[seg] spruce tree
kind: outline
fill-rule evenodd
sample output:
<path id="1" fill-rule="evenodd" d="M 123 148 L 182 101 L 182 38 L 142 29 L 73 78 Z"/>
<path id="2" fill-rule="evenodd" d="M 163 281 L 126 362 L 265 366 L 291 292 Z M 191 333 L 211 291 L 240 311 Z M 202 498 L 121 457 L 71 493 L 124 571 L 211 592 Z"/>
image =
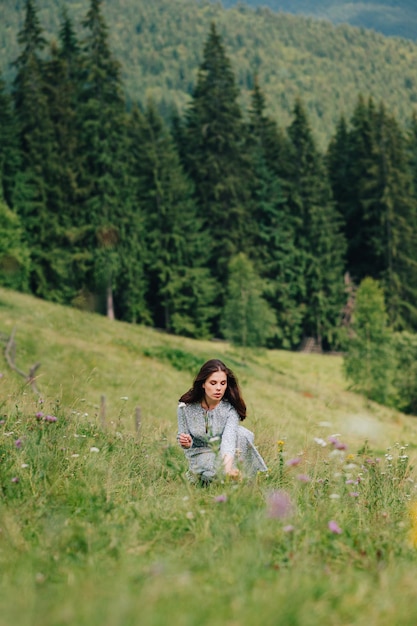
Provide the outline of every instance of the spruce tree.
<path id="1" fill-rule="evenodd" d="M 250 107 L 247 137 L 247 149 L 251 159 L 252 218 L 253 227 L 250 254 L 260 275 L 266 282 L 265 296 L 275 312 L 277 320 L 275 337 L 268 340 L 271 346 L 288 348 L 295 347 L 300 343 L 303 309 L 300 305 L 305 289 L 304 273 L 302 271 L 302 255 L 298 249 L 295 242 L 296 224 L 286 201 L 287 181 L 277 173 L 280 168 L 283 173 L 285 169 L 283 157 L 287 143 L 274 122 L 265 113 L 265 99 L 256 79 Z"/>
<path id="2" fill-rule="evenodd" d="M 228 270 L 228 277 L 227 296 L 221 320 L 222 329 L 225 337 L 237 346 L 248 347 L 258 347 L 265 346 L 268 339 L 276 333 L 276 320 L 273 310 L 264 298 L 265 284 L 257 274 L 252 263 L 243 252 L 230 259 Z"/>
<path id="3" fill-rule="evenodd" d="M 335 201 L 345 220 L 345 233 L 348 246 L 347 255 L 347 268 L 356 283 L 368 276 L 380 281 L 385 288 L 387 308 L 390 323 L 395 329 L 415 328 L 417 308 L 416 273 L 417 260 L 415 235 L 416 229 L 416 199 L 412 193 L 412 180 L 404 135 L 394 117 L 386 112 L 382 104 L 377 110 L 371 98 L 366 103 L 361 96 L 351 119 L 350 128 L 340 127 L 329 148 L 328 157 L 329 172 Z"/>
<path id="4" fill-rule="evenodd" d="M 343 302 L 343 284 L 345 241 L 341 229 L 341 220 L 332 200 L 331 190 L 323 160 L 316 147 L 303 105 L 298 100 L 294 106 L 293 120 L 288 129 L 288 135 L 291 142 L 292 164 L 289 180 L 291 187 L 288 200 L 293 217 L 297 220 L 296 245 L 300 253 L 300 266 L 305 275 L 305 296 L 302 301 L 305 311 L 303 322 L 303 332 L 306 337 L 314 337 L 320 347 L 324 339 L 330 347 L 335 340 L 337 327 Z"/>
<path id="5" fill-rule="evenodd" d="M 5 83 L 0 76 L 0 198 L 4 198 L 5 202 L 9 207 L 13 206 L 13 198 L 16 181 L 16 177 L 21 167 L 21 155 L 19 147 L 19 137 L 17 123 L 13 107 L 13 103 L 9 94 L 7 93 Z"/>
<path id="6" fill-rule="evenodd" d="M 199 337 L 207 336 L 210 329 L 210 321 L 214 314 L 213 303 L 215 292 L 213 280 L 207 267 L 208 255 L 208 238 L 202 231 L 202 220 L 198 217 L 195 201 L 192 196 L 193 188 L 183 171 L 173 139 L 151 102 L 143 115 L 137 108 L 133 111 L 130 135 L 134 143 L 131 153 L 135 156 L 134 171 L 137 182 L 136 203 L 143 215 L 146 247 L 146 271 L 149 281 L 149 300 L 154 324 L 176 333 Z"/>
<path id="7" fill-rule="evenodd" d="M 127 123 L 119 63 L 114 58 L 109 45 L 108 29 L 101 11 L 102 0 L 92 0 L 83 24 L 86 33 L 82 47 L 83 55 L 82 70 L 83 90 L 79 108 L 80 122 L 80 152 L 83 156 L 83 164 L 81 186 L 83 215 L 81 221 L 85 234 L 84 243 L 92 253 L 92 264 L 86 276 L 86 288 L 103 298 L 103 304 L 109 317 L 114 317 L 113 293 L 121 268 L 118 250 L 121 240 L 120 226 L 125 208 L 125 188 L 127 184 L 127 173 L 123 162 L 126 143 L 126 131 Z"/>
<path id="8" fill-rule="evenodd" d="M 185 159 L 185 166 L 195 185 L 195 196 L 206 228 L 211 234 L 211 254 L 210 265 L 216 278 L 220 281 L 224 276 L 229 259 L 237 252 L 245 250 L 250 241 L 251 225 L 249 206 L 250 201 L 247 182 L 249 177 L 249 163 L 244 149 L 245 143 L 245 129 L 238 100 L 239 94 L 234 75 L 221 38 L 213 23 L 203 50 L 203 60 L 199 68 L 197 83 L 192 95 L 191 103 L 186 114 L 185 137 L 187 152 Z"/>
<path id="9" fill-rule="evenodd" d="M 14 211 L 10 209 L 2 199 L 0 199 L 0 281 L 2 286 L 11 289 L 27 292 L 28 288 L 30 261 L 30 255 L 29 250 L 24 240 L 23 230 L 19 216 Z"/>
<path id="10" fill-rule="evenodd" d="M 13 96 L 19 131 L 20 144 L 22 155 L 22 174 L 18 177 L 13 202 L 22 218 L 31 252 L 32 259 L 30 284 L 33 292 L 40 296 L 53 299 L 55 295 L 51 287 L 51 277 L 54 273 L 52 247 L 57 235 L 57 214 L 50 210 L 51 201 L 55 191 L 53 183 L 58 161 L 58 157 L 45 89 L 44 75 L 45 65 L 43 58 L 43 53 L 46 43 L 38 16 L 38 11 L 34 0 L 26 0 L 24 25 L 18 35 L 21 52 L 15 63 L 16 73 L 13 85 Z"/>

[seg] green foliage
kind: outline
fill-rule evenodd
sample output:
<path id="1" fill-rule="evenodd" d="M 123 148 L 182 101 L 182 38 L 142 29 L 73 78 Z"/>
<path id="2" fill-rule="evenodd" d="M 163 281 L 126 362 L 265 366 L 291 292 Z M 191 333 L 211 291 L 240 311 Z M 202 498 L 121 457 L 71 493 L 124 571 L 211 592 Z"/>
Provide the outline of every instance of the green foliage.
<path id="1" fill-rule="evenodd" d="M 143 352 L 144 355 L 151 358 L 155 358 L 161 361 L 169 364 L 177 370 L 180 371 L 185 371 L 195 375 L 204 363 L 203 359 L 189 352 L 187 352 L 178 348 L 158 347 L 159 348 L 145 349 Z"/>
<path id="2" fill-rule="evenodd" d="M 390 325 L 396 329 L 415 328 L 415 303 L 416 295 L 415 270 L 417 262 L 415 240 L 417 207 L 412 185 L 412 176 L 409 168 L 405 137 L 395 118 L 387 113 L 383 104 L 377 109 L 371 98 L 366 102 L 360 97 L 349 129 L 342 118 L 328 152 L 329 174 L 337 206 L 345 221 L 348 269 L 356 282 L 369 275 L 384 284 Z M 412 142 L 411 137 L 408 144 L 411 151 Z"/>
<path id="3" fill-rule="evenodd" d="M 394 333 L 392 339 L 396 360 L 396 366 L 394 374 L 394 383 L 397 393 L 396 408 L 402 411 L 413 415 L 417 415 L 417 339 L 416 335 L 406 332 Z"/>
<path id="4" fill-rule="evenodd" d="M 210 323 L 215 311 L 213 305 L 215 286 L 208 267 L 210 237 L 203 230 L 203 221 L 198 214 L 197 207 L 193 197 L 193 188 L 182 167 L 172 137 L 153 104 L 149 103 L 143 115 L 137 108 L 133 111 L 130 124 L 132 175 L 135 181 L 134 202 L 140 207 L 144 225 L 143 233 L 146 246 L 145 265 L 149 283 L 148 297 L 154 324 L 181 335 L 203 337 L 209 335 Z"/>
<path id="5" fill-rule="evenodd" d="M 199 68 L 197 83 L 192 95 L 191 103 L 186 113 L 185 132 L 184 138 L 186 142 L 187 152 L 184 156 L 185 168 L 194 183 L 197 202 L 204 226 L 210 232 L 211 246 L 210 262 L 215 278 L 219 280 L 223 276 L 231 256 L 244 249 L 249 240 L 250 226 L 248 219 L 249 193 L 247 183 L 249 169 L 244 150 L 245 142 L 245 132 L 234 74 L 221 37 L 213 23 L 203 50 L 203 60 Z"/>
<path id="6" fill-rule="evenodd" d="M 290 212 L 298 222 L 295 231 L 295 243 L 300 253 L 300 263 L 297 268 L 299 289 L 298 297 L 299 303 L 306 302 L 305 312 L 302 323 L 303 334 L 307 337 L 314 337 L 321 346 L 324 340 L 331 345 L 334 340 L 334 332 L 343 302 L 343 283 L 344 257 L 346 244 L 339 212 L 334 205 L 322 157 L 316 146 L 303 104 L 298 100 L 294 107 L 293 121 L 287 130 L 290 142 L 288 165 L 288 201 Z"/>
<path id="7" fill-rule="evenodd" d="M 395 395 L 393 385 L 393 377 L 396 365 L 395 354 L 393 349 L 391 333 L 387 326 L 387 316 L 383 291 L 377 282 L 370 278 L 366 278 L 361 283 L 356 293 L 356 298 L 352 324 L 352 336 L 349 341 L 344 363 L 346 375 L 353 383 L 356 389 L 364 394 L 369 398 L 383 404 L 395 404 Z"/>
<path id="8" fill-rule="evenodd" d="M 276 331 L 276 319 L 272 309 L 263 296 L 264 290 L 263 282 L 256 273 L 252 264 L 245 254 L 241 253 L 231 259 L 228 269 L 228 282 L 225 305 L 223 311 L 221 324 L 225 337 L 235 345 L 245 347 L 256 347 L 265 346 L 268 340 Z"/>
<path id="9" fill-rule="evenodd" d="M 28 291 L 28 285 L 30 262 L 30 256 L 29 251 L 24 241 L 23 230 L 18 215 L 6 206 L 4 202 L 0 200 L 0 278 L 2 286 L 21 291 Z"/>

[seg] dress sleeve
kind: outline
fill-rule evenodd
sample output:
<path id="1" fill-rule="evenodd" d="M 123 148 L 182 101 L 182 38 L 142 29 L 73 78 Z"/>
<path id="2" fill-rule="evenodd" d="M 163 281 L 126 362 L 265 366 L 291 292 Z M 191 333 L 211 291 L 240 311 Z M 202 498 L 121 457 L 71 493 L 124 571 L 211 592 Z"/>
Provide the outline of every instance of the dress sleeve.
<path id="1" fill-rule="evenodd" d="M 236 410 L 232 407 L 230 407 L 227 417 L 226 423 L 223 431 L 222 438 L 220 449 L 221 456 L 229 455 L 232 457 L 234 457 L 236 450 L 238 430 L 239 421 L 239 417 Z"/>
<path id="2" fill-rule="evenodd" d="M 177 409 L 178 426 L 177 441 L 181 433 L 190 434 L 186 419 L 185 410 L 186 405 L 184 402 L 180 402 Z"/>

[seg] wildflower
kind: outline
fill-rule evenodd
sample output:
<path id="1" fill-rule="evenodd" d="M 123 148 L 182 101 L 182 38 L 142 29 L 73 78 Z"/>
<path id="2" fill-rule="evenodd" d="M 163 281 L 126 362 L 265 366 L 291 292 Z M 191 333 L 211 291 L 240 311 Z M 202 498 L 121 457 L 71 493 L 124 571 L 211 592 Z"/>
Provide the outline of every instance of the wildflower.
<path id="1" fill-rule="evenodd" d="M 22 463 L 21 466 L 21 468 L 28 468 L 29 466 L 28 464 L 24 463 Z"/>
<path id="2" fill-rule="evenodd" d="M 191 520 L 192 519 L 194 518 L 194 515 L 192 511 L 188 511 L 186 514 L 186 518 Z"/>
<path id="3" fill-rule="evenodd" d="M 346 479 L 345 484 L 357 484 L 355 480 L 351 479 L 347 480 Z"/>
<path id="4" fill-rule="evenodd" d="M 76 453 L 75 453 L 70 456 L 73 458 L 78 458 L 80 455 Z"/>
<path id="5" fill-rule="evenodd" d="M 329 495 L 329 498 L 332 499 L 340 499 L 340 495 L 336 493 L 333 493 Z"/>
<path id="6" fill-rule="evenodd" d="M 5 424 L 5 420 L 0 420 L 0 425 L 4 425 Z"/>
<path id="7" fill-rule="evenodd" d="M 57 418 L 54 416 L 50 415 L 46 415 L 44 418 L 44 421 L 49 423 L 53 423 L 57 421 Z"/>
<path id="8" fill-rule="evenodd" d="M 277 443 L 278 448 L 282 449 L 283 448 L 285 443 L 284 440 L 278 440 Z"/>
<path id="9" fill-rule="evenodd" d="M 214 501 L 218 503 L 223 503 L 227 501 L 227 496 L 226 494 L 222 494 L 215 497 L 214 496 Z"/>
<path id="10" fill-rule="evenodd" d="M 314 439 L 315 443 L 316 443 L 322 447 L 325 447 L 327 444 L 325 440 L 321 438 L 315 437 Z"/>
<path id="11" fill-rule="evenodd" d="M 128 397 L 127 396 L 123 396 L 119 398 L 122 400 L 127 401 L 128 399 Z"/>
<path id="12" fill-rule="evenodd" d="M 19 483 L 19 477 L 13 477 L 11 480 L 12 483 Z"/>
<path id="13" fill-rule="evenodd" d="M 331 519 L 328 523 L 328 528 L 332 533 L 336 534 L 340 534 L 343 532 L 341 528 L 339 526 L 336 521 L 332 520 Z"/>
<path id="14" fill-rule="evenodd" d="M 100 451 L 99 448 L 95 447 L 91 447 L 90 450 L 90 452 L 94 453 L 98 453 Z"/>
<path id="15" fill-rule="evenodd" d="M 333 435 L 328 438 L 329 443 L 331 443 L 337 451 L 338 450 L 345 450 L 347 449 L 347 445 L 342 442 L 338 439 L 336 435 Z"/>
<path id="16" fill-rule="evenodd" d="M 39 421 L 43 419 L 44 417 L 44 413 L 42 412 L 37 412 L 35 415 L 36 419 Z"/>
<path id="17" fill-rule="evenodd" d="M 20 449 L 22 446 L 22 441 L 19 437 L 19 439 L 15 440 L 15 445 L 17 449 Z"/>
<path id="18" fill-rule="evenodd" d="M 308 475 L 304 474 L 300 474 L 298 475 L 297 476 L 297 480 L 298 480 L 305 483 L 310 482 L 310 477 Z"/>
<path id="19" fill-rule="evenodd" d="M 283 527 L 283 531 L 287 533 L 290 533 L 294 531 L 295 529 L 296 528 L 292 525 L 287 525 Z"/>
<path id="20" fill-rule="evenodd" d="M 356 498 L 354 497 L 359 497 L 360 494 L 357 492 L 350 492 L 349 494 L 350 496 Z"/>
<path id="21" fill-rule="evenodd" d="M 301 459 L 299 457 L 295 457 L 295 458 L 288 460 L 286 463 L 287 466 L 297 466 L 301 461 Z"/>
<path id="22" fill-rule="evenodd" d="M 351 461 L 355 459 L 355 455 L 350 453 L 350 454 L 347 455 L 346 460 Z"/>
<path id="23" fill-rule="evenodd" d="M 277 490 L 270 493 L 267 498 L 267 513 L 268 517 L 273 518 L 277 518 L 281 519 L 290 516 L 293 510 L 293 506 L 289 494 L 283 490 Z"/>

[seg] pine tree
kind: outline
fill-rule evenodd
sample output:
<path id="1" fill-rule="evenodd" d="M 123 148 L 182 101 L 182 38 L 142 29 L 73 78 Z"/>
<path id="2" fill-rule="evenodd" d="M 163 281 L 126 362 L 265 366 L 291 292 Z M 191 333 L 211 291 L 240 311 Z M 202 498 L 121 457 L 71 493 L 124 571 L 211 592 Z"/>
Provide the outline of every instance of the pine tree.
<path id="1" fill-rule="evenodd" d="M 34 0 L 26 0 L 26 12 L 23 26 L 18 35 L 21 52 L 15 63 L 16 73 L 13 85 L 13 96 L 19 131 L 19 136 L 22 155 L 22 175 L 18 177 L 13 202 L 22 218 L 32 255 L 31 274 L 31 290 L 39 296 L 52 297 L 50 285 L 53 261 L 51 257 L 51 243 L 55 241 L 57 232 L 57 215 L 50 211 L 49 205 L 55 189 L 51 186 L 58 158 L 45 90 L 44 75 L 44 62 L 42 55 L 46 42 L 38 17 L 37 10 Z"/>
<path id="2" fill-rule="evenodd" d="M 0 199 L 0 279 L 2 287 L 23 291 L 28 291 L 28 286 L 30 259 L 30 255 L 28 247 L 25 244 L 20 220 L 18 215 L 8 207 L 4 201 Z"/>
<path id="3" fill-rule="evenodd" d="M 214 283 L 207 268 L 207 238 L 201 231 L 202 220 L 198 217 L 191 184 L 184 174 L 173 140 L 151 102 L 143 115 L 138 109 L 133 110 L 131 136 L 134 141 L 132 152 L 135 157 L 135 173 L 137 180 L 137 204 L 142 210 L 146 235 L 146 266 L 149 279 L 149 300 L 153 318 L 155 324 L 175 333 L 200 337 L 207 336 L 214 311 L 212 303 L 215 295 Z"/>
<path id="4" fill-rule="evenodd" d="M 0 76 L 0 198 L 3 198 L 8 206 L 13 206 L 13 198 L 17 175 L 21 166 L 21 154 L 19 148 L 19 137 L 17 123 L 13 107 L 12 99 L 6 91 L 5 83 Z"/>
<path id="5" fill-rule="evenodd" d="M 329 148 L 328 159 L 330 178 L 336 203 L 345 220 L 345 232 L 348 245 L 347 258 L 347 269 L 356 282 L 368 276 L 380 281 L 385 288 L 390 325 L 397 329 L 416 328 L 417 287 L 416 278 L 417 259 L 416 248 L 416 200 L 412 193 L 412 182 L 404 135 L 394 117 L 387 114 L 382 104 L 377 110 L 371 98 L 367 103 L 360 97 L 357 106 L 352 116 L 350 129 L 340 127 Z"/>
<path id="6" fill-rule="evenodd" d="M 252 164 L 252 175 L 251 186 L 253 207 L 252 212 L 253 231 L 250 254 L 260 275 L 266 282 L 265 296 L 275 312 L 277 319 L 275 339 L 270 338 L 270 344 L 279 347 L 289 348 L 297 346 L 301 339 L 301 324 L 304 310 L 300 306 L 305 287 L 304 274 L 300 272 L 300 253 L 295 244 L 296 223 L 291 214 L 286 199 L 287 181 L 277 174 L 278 169 L 284 172 L 285 166 L 282 161 L 287 141 L 283 138 L 276 125 L 265 113 L 265 99 L 256 79 L 249 114 L 247 148 Z"/>
<path id="7" fill-rule="evenodd" d="M 264 290 L 264 283 L 257 274 L 251 262 L 244 253 L 240 253 L 231 259 L 229 263 L 227 295 L 226 301 L 222 315 L 222 327 L 225 337 L 237 346 L 248 347 L 256 347 L 265 346 L 269 338 L 275 334 L 276 330 L 275 326 L 276 322 L 274 312 L 263 296 Z"/>
<path id="8" fill-rule="evenodd" d="M 305 277 L 305 288 L 303 330 L 305 336 L 314 337 L 320 346 L 324 339 L 330 346 L 335 339 L 337 326 L 343 302 L 343 284 L 345 241 L 341 229 L 341 219 L 333 204 L 330 187 L 322 156 L 318 154 L 304 108 L 299 100 L 294 107 L 293 120 L 288 129 L 288 136 L 291 141 L 292 163 L 289 180 L 291 184 L 291 188 L 288 200 L 293 216 L 298 222 L 296 236 L 296 245 L 300 253 L 300 265 Z"/>
<path id="9" fill-rule="evenodd" d="M 187 150 L 185 166 L 195 185 L 195 194 L 205 225 L 211 236 L 211 257 L 210 264 L 216 278 L 220 280 L 224 275 L 228 262 L 232 255 L 245 249 L 250 241 L 251 225 L 249 209 L 249 197 L 247 181 L 249 177 L 249 163 L 244 149 L 245 141 L 245 130 L 238 98 L 239 94 L 232 69 L 223 44 L 214 24 L 212 24 L 204 48 L 203 59 L 198 72 L 197 84 L 192 95 L 192 101 L 186 114 L 185 135 Z"/>
<path id="10" fill-rule="evenodd" d="M 113 293 L 121 267 L 118 251 L 121 240 L 120 226 L 124 211 L 124 193 L 127 182 L 127 173 L 123 162 L 126 143 L 126 133 L 127 123 L 119 64 L 113 57 L 108 40 L 108 28 L 101 12 L 102 0 L 91 0 L 89 9 L 83 23 L 86 33 L 83 43 L 83 62 L 82 71 L 83 87 L 82 98 L 79 109 L 80 121 L 80 150 L 83 155 L 82 204 L 84 214 L 81 221 L 85 229 L 85 243 L 93 255 L 92 265 L 86 279 L 87 286 L 92 291 L 105 296 L 105 308 L 109 317 L 114 317 Z"/>

